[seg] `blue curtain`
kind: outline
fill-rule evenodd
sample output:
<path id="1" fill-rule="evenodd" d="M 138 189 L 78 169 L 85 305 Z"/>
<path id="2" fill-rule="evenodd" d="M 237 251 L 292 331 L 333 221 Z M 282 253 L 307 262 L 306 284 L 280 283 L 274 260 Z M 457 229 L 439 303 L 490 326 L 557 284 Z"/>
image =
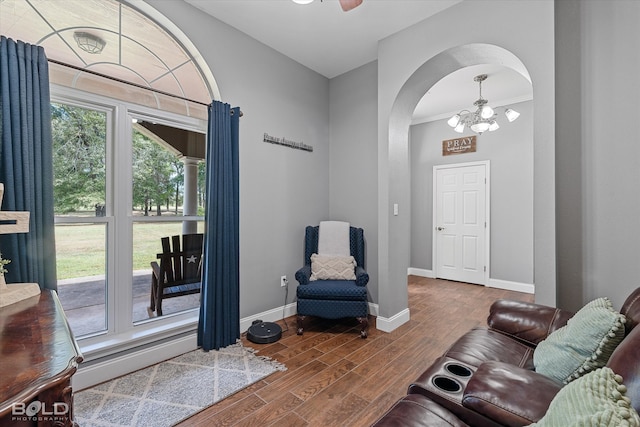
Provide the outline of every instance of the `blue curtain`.
<path id="1" fill-rule="evenodd" d="M 238 107 L 231 109 L 229 105 L 214 101 L 209 107 L 209 117 L 207 137 L 207 161 L 205 234 L 202 289 L 200 313 L 198 329 L 198 344 L 205 351 L 222 348 L 235 343 L 240 337 L 239 294 L 239 157 L 238 148 L 240 111 Z"/>
<path id="2" fill-rule="evenodd" d="M 43 48 L 1 36 L 0 41 L 0 181 L 6 186 L 1 210 L 30 212 L 30 233 L 0 235 L 0 250 L 4 258 L 11 260 L 6 277 L 8 283 L 26 282 L 39 283 L 42 288 L 56 289 L 55 238 L 54 230 L 52 140 L 48 64 Z"/>

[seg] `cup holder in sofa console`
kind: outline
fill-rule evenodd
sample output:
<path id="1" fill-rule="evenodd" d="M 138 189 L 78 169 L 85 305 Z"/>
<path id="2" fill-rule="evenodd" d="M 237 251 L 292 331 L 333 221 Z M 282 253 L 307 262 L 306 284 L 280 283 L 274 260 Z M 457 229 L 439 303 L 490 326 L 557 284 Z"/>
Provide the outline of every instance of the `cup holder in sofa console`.
<path id="1" fill-rule="evenodd" d="M 456 376 L 463 377 L 469 377 L 472 375 L 472 371 L 468 367 L 455 363 L 449 363 L 445 365 L 445 369 L 450 373 Z"/>
<path id="2" fill-rule="evenodd" d="M 460 383 L 454 379 L 445 376 L 435 375 L 432 381 L 435 386 L 439 389 L 448 392 L 452 393 L 456 393 L 460 391 L 462 387 Z"/>

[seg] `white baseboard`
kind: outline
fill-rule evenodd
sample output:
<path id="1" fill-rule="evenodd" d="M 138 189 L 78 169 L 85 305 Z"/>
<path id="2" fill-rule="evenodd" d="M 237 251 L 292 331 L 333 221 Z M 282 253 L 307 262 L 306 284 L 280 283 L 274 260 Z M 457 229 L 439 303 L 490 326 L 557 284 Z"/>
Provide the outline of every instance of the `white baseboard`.
<path id="1" fill-rule="evenodd" d="M 240 324 L 240 329 L 241 333 L 246 332 L 255 320 L 261 320 L 267 322 L 274 322 L 290 316 L 295 315 L 297 311 L 296 308 L 297 306 L 295 302 L 294 303 L 290 303 L 283 307 L 276 308 L 241 319 Z"/>
<path id="2" fill-rule="evenodd" d="M 535 287 L 533 284 L 529 284 L 517 282 L 508 281 L 496 279 L 489 279 L 488 287 L 496 288 L 501 289 L 520 292 L 532 294 L 536 293 L 535 292 Z"/>
<path id="3" fill-rule="evenodd" d="M 377 317 L 379 312 L 379 308 L 378 304 L 370 302 L 368 304 L 369 310 L 369 314 Z"/>
<path id="4" fill-rule="evenodd" d="M 408 275 L 413 275 L 421 277 L 432 278 L 436 277 L 435 276 L 432 270 L 431 270 L 409 267 L 408 270 Z"/>
<path id="5" fill-rule="evenodd" d="M 410 320 L 410 312 L 409 308 L 407 308 L 396 314 L 390 318 L 386 318 L 379 316 L 376 319 L 376 328 L 384 332 L 391 332 Z"/>

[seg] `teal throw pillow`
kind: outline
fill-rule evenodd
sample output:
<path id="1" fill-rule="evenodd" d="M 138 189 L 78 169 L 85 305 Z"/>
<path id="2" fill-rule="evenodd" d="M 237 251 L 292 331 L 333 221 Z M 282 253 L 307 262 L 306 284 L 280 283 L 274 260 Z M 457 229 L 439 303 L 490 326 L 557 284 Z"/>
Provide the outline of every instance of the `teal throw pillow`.
<path id="1" fill-rule="evenodd" d="M 543 418 L 529 427 L 640 427 L 640 418 L 626 395 L 626 387 L 621 376 L 617 375 L 609 368 L 605 367 L 591 372 L 570 383 L 561 389 L 551 402 L 547 411 Z"/>
<path id="2" fill-rule="evenodd" d="M 583 307 L 562 327 L 552 333 L 535 348 L 533 360 L 536 372 L 565 383 L 569 382 L 593 370 L 604 366 L 615 349 L 625 336 L 624 324 L 626 320 L 624 316 L 614 310 L 609 298 L 598 298 Z"/>

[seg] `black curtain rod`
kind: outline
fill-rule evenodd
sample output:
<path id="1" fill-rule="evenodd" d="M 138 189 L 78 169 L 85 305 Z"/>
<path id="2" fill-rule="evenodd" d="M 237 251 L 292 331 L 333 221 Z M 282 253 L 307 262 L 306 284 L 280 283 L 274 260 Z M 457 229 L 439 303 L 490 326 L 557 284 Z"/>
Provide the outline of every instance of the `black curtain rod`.
<path id="1" fill-rule="evenodd" d="M 208 106 L 212 104 L 207 104 L 199 101 L 193 100 L 177 95 L 131 82 L 115 77 L 103 74 L 95 71 L 89 70 L 73 65 L 69 64 L 56 60 L 48 58 L 48 62 L 94 75 L 114 81 L 136 87 L 141 89 L 146 90 L 160 94 L 166 96 L 190 102 L 208 107 Z M 240 117 L 244 116 L 243 115 L 242 111 L 240 111 Z M 232 109 L 231 114 L 235 113 Z"/>

